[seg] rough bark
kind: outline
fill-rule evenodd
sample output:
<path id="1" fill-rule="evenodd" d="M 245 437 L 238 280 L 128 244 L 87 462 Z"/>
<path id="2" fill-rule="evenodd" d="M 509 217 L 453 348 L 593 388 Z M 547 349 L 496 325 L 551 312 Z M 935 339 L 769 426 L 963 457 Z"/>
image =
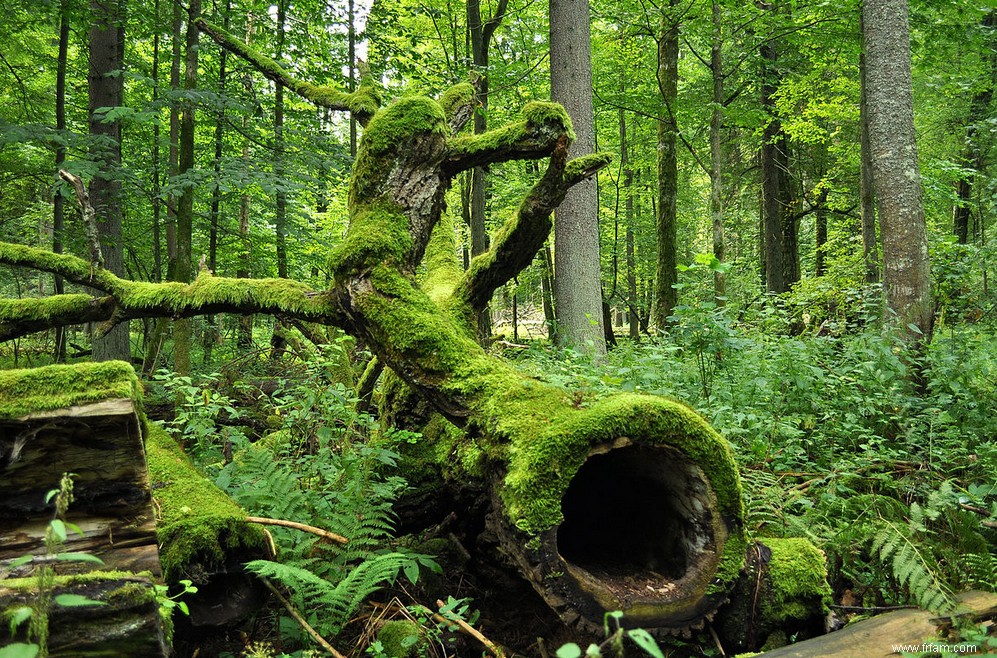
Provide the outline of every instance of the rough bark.
<path id="1" fill-rule="evenodd" d="M 657 192 L 656 237 L 657 251 L 655 301 L 653 305 L 654 323 L 660 331 L 664 331 L 677 303 L 677 206 L 678 184 L 677 156 L 678 128 L 675 113 L 677 108 L 679 33 L 679 23 L 667 13 L 662 13 L 661 32 L 658 43 L 657 80 L 663 103 L 663 115 L 657 122 Z M 675 8 L 678 0 L 670 0 L 670 7 Z"/>
<path id="2" fill-rule="evenodd" d="M 930 287 L 930 268 L 914 125 L 907 0 L 865 0 L 862 6 L 863 30 L 863 45 L 866 58 L 868 124 L 874 179 L 877 197 L 883 249 L 883 280 L 888 307 L 894 315 L 898 329 L 915 343 L 929 343 L 933 326 L 934 308 Z"/>
<path id="3" fill-rule="evenodd" d="M 597 355 L 605 354 L 604 328 L 602 324 L 598 219 L 598 199 L 596 181 L 587 179 L 570 192 L 557 210 L 554 233 L 554 294 L 558 328 L 557 337 L 561 344 Z M 587 0 L 551 0 L 550 5 L 550 43 L 551 99 L 563 105 L 571 119 L 576 137 L 571 154 L 589 153 L 595 150 L 595 137 L 592 92 L 589 4 Z"/>
<path id="4" fill-rule="evenodd" d="M 124 60 L 124 34 L 125 0 L 90 0 L 93 19 L 90 30 L 89 103 L 89 124 L 90 134 L 94 140 L 92 155 L 98 162 L 99 170 L 91 182 L 90 197 L 99 217 L 98 226 L 103 254 L 107 269 L 120 276 L 124 273 L 124 250 L 122 224 L 121 183 L 118 172 L 121 162 L 121 120 L 106 121 L 97 109 L 123 106 L 124 77 L 122 73 Z M 124 323 L 105 335 L 94 338 L 94 360 L 130 359 L 130 341 L 128 324 Z"/>
<path id="5" fill-rule="evenodd" d="M 861 53 L 859 65 L 860 77 L 860 212 L 864 262 L 865 266 L 865 282 L 871 284 L 880 281 L 879 245 L 876 224 L 876 195 L 873 178 L 871 147 L 869 141 L 867 98 L 868 86 L 866 71 L 865 53 Z"/>
<path id="6" fill-rule="evenodd" d="M 799 278 L 796 239 L 796 221 L 792 213 L 792 196 L 789 178 L 789 161 L 787 137 L 776 112 L 774 95 L 777 90 L 777 70 L 778 52 L 774 43 L 766 42 L 761 48 L 763 64 L 763 78 L 760 101 L 768 114 L 768 123 L 763 131 L 761 153 L 765 272 L 766 288 L 769 293 L 786 293 Z"/>
<path id="7" fill-rule="evenodd" d="M 56 96 L 56 129 L 60 137 L 66 129 L 66 75 L 69 39 L 69 0 L 61 0 L 60 5 L 59 41 L 57 67 Z M 52 249 L 53 253 L 62 253 L 65 211 L 65 197 L 58 189 L 53 196 L 53 216 Z M 66 339 L 65 328 L 56 328 L 55 339 L 54 360 L 60 363 L 66 361 Z M 66 156 L 66 146 L 60 141 L 56 147 L 55 161 L 56 171 L 62 169 Z M 59 295 L 64 293 L 64 283 L 61 277 L 54 276 L 54 293 Z"/>
<path id="8" fill-rule="evenodd" d="M 724 77 L 722 53 L 723 39 L 722 11 L 719 0 L 713 0 L 711 6 L 712 33 L 710 66 L 713 92 L 710 128 L 710 212 L 712 228 L 713 254 L 718 262 L 723 263 L 725 259 L 725 246 L 723 212 L 723 147 L 722 136 L 724 99 Z M 722 307 L 726 302 L 726 285 L 724 271 L 714 270 L 714 298 L 717 305 Z"/>

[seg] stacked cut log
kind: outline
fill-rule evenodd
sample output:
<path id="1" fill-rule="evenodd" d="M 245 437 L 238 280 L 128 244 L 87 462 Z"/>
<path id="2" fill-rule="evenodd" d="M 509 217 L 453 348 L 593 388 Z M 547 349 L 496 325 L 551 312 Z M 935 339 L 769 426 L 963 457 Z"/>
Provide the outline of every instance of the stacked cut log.
<path id="1" fill-rule="evenodd" d="M 23 605 L 38 605 L 40 566 L 51 566 L 56 575 L 47 595 L 76 594 L 101 604 L 67 608 L 56 604 L 34 614 L 45 614 L 50 622 L 47 642 L 51 656 L 155 656 L 168 654 L 168 632 L 160 616 L 156 586 L 192 579 L 200 588 L 196 595 L 184 595 L 192 615 L 183 618 L 183 628 L 217 628 L 232 622 L 257 605 L 262 588 L 241 572 L 242 561 L 267 555 L 263 530 L 247 522 L 245 512 L 195 469 L 177 444 L 160 428 L 146 424 L 141 409 L 141 389 L 132 367 L 121 361 L 0 372 L 0 614 Z M 64 521 L 83 532 L 70 532 L 57 547 L 46 546 L 45 534 L 56 513 L 48 492 L 57 488 L 64 473 L 73 473 L 73 497 Z M 26 623 L 11 637 L 6 622 L 0 628 L 0 646 L 23 640 Z M 83 553 L 100 558 L 101 562 L 57 559 L 54 553 Z M 34 557 L 28 564 L 18 565 L 27 556 Z"/>
<path id="2" fill-rule="evenodd" d="M 146 472 L 139 403 L 140 389 L 132 367 L 122 362 L 103 363 L 0 372 L 0 577 L 0 611 L 35 603 L 39 598 L 38 568 L 49 565 L 57 575 L 48 586 L 48 595 L 75 594 L 103 604 L 74 607 L 53 606 L 32 613 L 49 617 L 47 642 L 50 656 L 76 656 L 99 650 L 101 655 L 154 656 L 166 654 L 165 634 L 156 601 L 155 582 L 160 574 L 155 515 Z M 83 533 L 69 532 L 59 547 L 46 547 L 45 533 L 54 516 L 54 505 L 47 492 L 58 488 L 64 472 L 74 474 L 73 497 L 65 521 L 78 527 Z M 56 559 L 56 553 L 85 553 L 101 558 L 101 562 Z M 5 623 L 0 630 L 0 647 L 13 641 Z M 30 563 L 11 568 L 25 556 L 34 556 Z"/>

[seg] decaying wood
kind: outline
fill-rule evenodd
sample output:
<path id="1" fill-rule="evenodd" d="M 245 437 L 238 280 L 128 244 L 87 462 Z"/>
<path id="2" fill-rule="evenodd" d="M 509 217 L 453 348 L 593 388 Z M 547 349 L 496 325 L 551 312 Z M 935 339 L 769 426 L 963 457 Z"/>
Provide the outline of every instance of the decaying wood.
<path id="1" fill-rule="evenodd" d="M 938 638 L 939 622 L 931 612 L 915 609 L 906 609 L 880 615 L 850 624 L 841 630 L 762 654 L 766 658 L 886 658 L 898 655 L 898 645 L 918 646 L 931 643 L 942 643 Z M 997 593 L 970 591 L 956 596 L 963 614 L 973 616 L 986 613 L 992 616 L 997 608 Z"/>
<path id="2" fill-rule="evenodd" d="M 268 525 L 280 526 L 295 529 L 313 534 L 339 544 L 348 544 L 348 539 L 338 534 L 309 525 L 292 521 L 251 516 L 246 516 L 246 522 Z"/>
<path id="3" fill-rule="evenodd" d="M 62 550 L 89 552 L 104 560 L 106 568 L 160 573 L 154 512 L 151 501 L 139 420 L 132 399 L 117 399 L 56 410 L 36 412 L 14 420 L 0 420 L 0 434 L 16 443 L 24 441 L 17 455 L 0 470 L 0 565 L 26 554 L 45 554 L 44 537 L 52 512 L 45 498 L 48 491 L 57 487 L 62 473 L 75 473 L 74 492 L 76 498 L 66 520 L 79 526 L 84 535 L 70 533 Z M 61 572 L 92 568 L 72 562 L 59 562 L 56 569 Z"/>

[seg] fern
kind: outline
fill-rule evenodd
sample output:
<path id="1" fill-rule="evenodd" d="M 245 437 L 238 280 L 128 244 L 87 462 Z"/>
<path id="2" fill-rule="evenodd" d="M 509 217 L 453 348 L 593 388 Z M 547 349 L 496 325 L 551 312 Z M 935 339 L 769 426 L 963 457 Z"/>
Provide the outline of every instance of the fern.
<path id="1" fill-rule="evenodd" d="M 888 565 L 898 585 L 907 589 L 920 607 L 937 614 L 948 614 L 955 608 L 956 604 L 949 589 L 922 552 L 915 543 L 912 529 L 923 529 L 923 513 L 915 504 L 912 508 L 912 519 L 907 527 L 883 519 L 871 542 L 871 552 L 878 557 L 884 565 Z"/>
<path id="2" fill-rule="evenodd" d="M 967 571 L 967 579 L 970 585 L 992 591 L 997 591 L 997 557 L 990 551 L 982 553 L 966 554 L 963 562 Z"/>

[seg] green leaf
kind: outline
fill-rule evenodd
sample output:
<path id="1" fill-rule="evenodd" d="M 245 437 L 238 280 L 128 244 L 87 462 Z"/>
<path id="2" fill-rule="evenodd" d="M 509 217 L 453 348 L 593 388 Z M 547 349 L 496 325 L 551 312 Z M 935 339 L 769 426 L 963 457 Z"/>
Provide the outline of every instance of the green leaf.
<path id="1" fill-rule="evenodd" d="M 8 613 L 11 632 L 12 636 L 18 626 L 32 617 L 33 610 L 30 606 L 21 606 L 14 609 Z"/>
<path id="2" fill-rule="evenodd" d="M 61 561 L 69 561 L 90 562 L 98 564 L 102 564 L 104 563 L 102 559 L 89 553 L 81 552 L 62 552 L 55 555 L 55 559 Z"/>
<path id="3" fill-rule="evenodd" d="M 65 607 L 76 607 L 97 606 L 106 605 L 106 602 L 92 600 L 84 596 L 75 594 L 59 594 L 54 597 L 55 604 Z"/>
<path id="4" fill-rule="evenodd" d="M 665 658 L 653 637 L 645 629 L 634 629 L 627 631 L 628 636 L 642 649 L 648 654 L 656 658 Z"/>
<path id="5" fill-rule="evenodd" d="M 413 584 L 417 584 L 419 573 L 419 567 L 417 562 L 413 561 L 409 561 L 404 564 L 402 568 L 405 576 Z"/>
<path id="6" fill-rule="evenodd" d="M 557 658 L 580 658 L 582 655 L 582 651 L 579 645 L 571 642 L 560 647 L 556 652 Z"/>
<path id="7" fill-rule="evenodd" d="M 62 542 L 65 542 L 67 538 L 67 530 L 64 522 L 59 519 L 55 519 L 50 522 L 49 526 L 52 532 L 57 539 Z"/>
<path id="8" fill-rule="evenodd" d="M 23 555 L 11 561 L 8 566 L 11 568 L 16 568 L 32 562 L 34 559 L 34 555 Z"/>
<path id="9" fill-rule="evenodd" d="M 39 652 L 39 646 L 32 644 L 16 643 L 0 648 L 0 658 L 35 658 Z"/>

